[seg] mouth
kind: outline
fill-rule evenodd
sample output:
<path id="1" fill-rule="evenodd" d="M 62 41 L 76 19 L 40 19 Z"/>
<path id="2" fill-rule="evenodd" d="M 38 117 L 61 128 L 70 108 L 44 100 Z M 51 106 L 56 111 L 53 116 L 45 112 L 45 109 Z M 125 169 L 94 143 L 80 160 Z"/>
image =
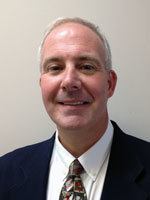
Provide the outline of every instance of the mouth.
<path id="1" fill-rule="evenodd" d="M 59 102 L 59 104 L 67 106 L 77 106 L 90 104 L 92 102 L 86 101 L 78 101 L 74 102 Z"/>

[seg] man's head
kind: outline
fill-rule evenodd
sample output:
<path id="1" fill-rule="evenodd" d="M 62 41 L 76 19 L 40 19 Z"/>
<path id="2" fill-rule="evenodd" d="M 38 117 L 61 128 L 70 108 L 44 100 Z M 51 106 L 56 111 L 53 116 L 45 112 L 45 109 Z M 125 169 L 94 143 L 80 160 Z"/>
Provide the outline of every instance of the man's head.
<path id="1" fill-rule="evenodd" d="M 97 131 L 104 128 L 100 126 L 106 126 L 108 118 L 107 109 L 107 99 L 112 96 L 116 85 L 116 73 L 111 69 L 110 60 L 108 61 L 109 56 L 107 54 L 109 51 L 104 43 L 107 43 L 105 39 L 86 24 L 75 21 L 70 21 L 66 20 L 55 24 L 50 30 L 44 39 L 41 49 L 41 75 L 40 82 L 44 104 L 49 115 L 56 124 L 59 130 L 93 130 Z"/>

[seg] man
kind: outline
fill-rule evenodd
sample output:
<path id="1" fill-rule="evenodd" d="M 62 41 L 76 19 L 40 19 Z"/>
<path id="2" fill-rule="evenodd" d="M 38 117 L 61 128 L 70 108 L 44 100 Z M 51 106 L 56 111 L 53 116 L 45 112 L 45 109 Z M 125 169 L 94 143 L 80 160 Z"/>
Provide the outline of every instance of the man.
<path id="1" fill-rule="evenodd" d="M 40 84 L 44 105 L 50 117 L 57 125 L 57 130 L 53 137 L 49 140 L 44 142 L 19 149 L 0 158 L 0 200 L 26 200 L 24 199 L 48 200 L 72 199 L 105 200 L 109 199 L 116 200 L 134 199 L 139 200 L 150 199 L 150 157 L 149 155 L 150 147 L 149 143 L 124 134 L 117 125 L 116 123 L 109 120 L 107 108 L 107 101 L 113 94 L 115 89 L 117 78 L 116 73 L 112 70 L 110 49 L 107 41 L 94 24 L 78 18 L 58 19 L 47 32 L 40 49 L 40 63 L 41 71 Z"/>

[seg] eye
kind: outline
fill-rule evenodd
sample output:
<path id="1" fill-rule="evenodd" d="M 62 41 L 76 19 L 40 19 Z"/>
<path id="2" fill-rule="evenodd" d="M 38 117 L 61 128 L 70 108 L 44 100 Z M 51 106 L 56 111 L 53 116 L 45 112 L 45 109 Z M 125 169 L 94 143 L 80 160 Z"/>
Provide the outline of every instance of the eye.
<path id="1" fill-rule="evenodd" d="M 97 67 L 93 64 L 87 63 L 83 63 L 85 64 L 81 64 L 79 68 L 80 70 L 81 71 L 86 74 L 92 74 L 96 72 L 97 71 Z"/>
<path id="2" fill-rule="evenodd" d="M 54 74 L 54 75 L 59 73 L 63 70 L 63 66 L 56 64 L 54 64 L 50 65 L 52 64 L 48 65 L 45 67 L 45 72 L 48 73 Z"/>

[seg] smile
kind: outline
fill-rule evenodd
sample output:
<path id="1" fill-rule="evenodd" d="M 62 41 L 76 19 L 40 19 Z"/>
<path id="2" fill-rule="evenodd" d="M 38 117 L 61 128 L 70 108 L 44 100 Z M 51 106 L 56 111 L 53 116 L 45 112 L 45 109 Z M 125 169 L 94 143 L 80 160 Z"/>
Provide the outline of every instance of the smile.
<path id="1" fill-rule="evenodd" d="M 76 102 L 58 102 L 63 105 L 76 106 L 89 104 L 91 102 L 85 101 L 80 101 Z"/>

